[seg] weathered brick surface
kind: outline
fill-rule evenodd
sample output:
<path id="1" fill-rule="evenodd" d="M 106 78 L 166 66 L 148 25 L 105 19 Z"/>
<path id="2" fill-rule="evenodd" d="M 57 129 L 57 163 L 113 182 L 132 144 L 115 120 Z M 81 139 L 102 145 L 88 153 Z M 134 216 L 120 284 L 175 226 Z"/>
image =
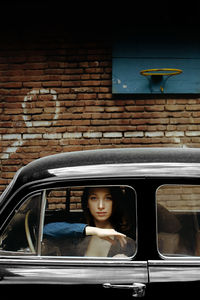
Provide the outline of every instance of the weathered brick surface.
<path id="1" fill-rule="evenodd" d="M 17 169 L 35 159 L 43 156 L 66 151 L 103 148 L 126 147 L 200 147 L 200 99 L 192 97 L 182 98 L 143 98 L 136 96 L 114 96 L 111 89 L 112 77 L 112 46 L 109 39 L 95 39 L 88 35 L 86 39 L 70 37 L 70 33 L 56 36 L 48 35 L 44 37 L 34 36 L 17 38 L 3 37 L 1 42 L 0 55 L 0 170 L 0 193 L 10 181 Z"/>

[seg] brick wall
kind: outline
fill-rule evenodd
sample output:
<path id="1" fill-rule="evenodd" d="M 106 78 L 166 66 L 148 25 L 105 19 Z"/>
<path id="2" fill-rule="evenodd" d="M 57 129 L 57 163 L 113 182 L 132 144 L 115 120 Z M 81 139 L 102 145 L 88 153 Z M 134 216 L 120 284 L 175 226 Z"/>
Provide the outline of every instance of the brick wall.
<path id="1" fill-rule="evenodd" d="M 194 212 L 199 211 L 200 201 L 200 186 L 185 185 L 165 185 L 163 186 L 162 186 L 158 189 L 156 194 L 157 202 L 168 209 L 170 211 L 180 211 L 182 212 L 187 211 Z"/>
<path id="2" fill-rule="evenodd" d="M 112 46 L 109 38 L 86 36 L 73 36 L 68 33 L 46 34 L 36 34 L 1 37 L 0 60 L 0 170 L 0 193 L 10 181 L 14 174 L 20 167 L 37 158 L 47 155 L 65 151 L 117 147 L 200 147 L 200 99 L 191 97 L 175 98 L 143 98 L 135 96 L 114 96 L 111 91 L 112 53 Z"/>

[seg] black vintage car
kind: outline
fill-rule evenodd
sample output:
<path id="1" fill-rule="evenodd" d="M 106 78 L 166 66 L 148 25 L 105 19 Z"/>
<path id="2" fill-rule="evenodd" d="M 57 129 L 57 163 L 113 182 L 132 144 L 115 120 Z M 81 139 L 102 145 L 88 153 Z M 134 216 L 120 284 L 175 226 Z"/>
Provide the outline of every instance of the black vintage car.
<path id="1" fill-rule="evenodd" d="M 137 149 L 109 149 L 57 154 L 39 159 L 20 169 L 0 198 L 0 287 L 12 292 L 11 286 L 24 291 L 24 298 L 30 296 L 30 290 L 34 291 L 36 287 L 48 287 L 49 291 L 55 286 L 67 292 L 71 291 L 78 295 L 83 292 L 85 297 L 92 298 L 102 295 L 104 297 L 151 297 L 170 296 L 178 293 L 189 297 L 194 290 L 198 293 L 200 286 L 200 149 L 141 148 Z"/>

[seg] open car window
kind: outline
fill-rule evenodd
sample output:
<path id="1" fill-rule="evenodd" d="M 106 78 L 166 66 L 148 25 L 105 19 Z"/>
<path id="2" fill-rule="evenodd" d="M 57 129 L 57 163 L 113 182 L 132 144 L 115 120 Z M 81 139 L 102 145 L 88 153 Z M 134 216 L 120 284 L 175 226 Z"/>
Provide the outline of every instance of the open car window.
<path id="1" fill-rule="evenodd" d="M 156 197 L 157 203 L 157 233 L 158 249 L 160 253 L 165 256 L 182 257 L 200 257 L 200 185 L 162 185 L 157 191 Z"/>
<path id="2" fill-rule="evenodd" d="M 123 186 L 89 186 L 85 187 L 79 186 L 74 187 L 70 187 L 47 190 L 46 195 L 47 200 L 44 221 L 44 227 L 41 254 L 44 256 L 59 256 L 82 257 L 110 257 L 121 258 L 132 257 L 136 252 L 136 246 L 137 242 L 136 237 L 136 196 L 135 192 L 131 187 Z M 125 235 L 123 239 L 116 236 L 111 236 L 105 238 L 99 237 L 96 233 L 87 235 L 86 225 L 96 229 L 112 229 Z"/>
<path id="3" fill-rule="evenodd" d="M 0 252 L 6 255 L 31 255 L 54 256 L 83 257 L 104 257 L 123 258 L 132 257 L 136 254 L 137 244 L 136 200 L 136 194 L 133 188 L 126 186 L 74 186 L 70 187 L 46 189 L 31 195 L 22 201 L 20 206 L 16 207 L 0 236 Z M 92 232 L 87 231 L 88 228 L 92 228 Z M 106 231 L 109 230 L 109 235 Z"/>

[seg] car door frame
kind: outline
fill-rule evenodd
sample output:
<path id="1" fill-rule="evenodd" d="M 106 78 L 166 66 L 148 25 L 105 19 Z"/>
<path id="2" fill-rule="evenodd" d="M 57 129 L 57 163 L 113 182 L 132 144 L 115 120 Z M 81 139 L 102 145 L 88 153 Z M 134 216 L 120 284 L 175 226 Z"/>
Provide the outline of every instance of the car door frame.
<path id="1" fill-rule="evenodd" d="M 195 257 L 185 256 L 181 257 L 165 256 L 159 253 L 157 242 L 156 243 L 156 247 L 152 256 L 148 256 L 149 287 L 149 295 L 153 295 L 161 293 L 164 289 L 166 298 L 170 294 L 182 295 L 186 296 L 191 295 L 191 292 L 198 291 L 200 283 L 200 257 Z M 154 241 L 157 241 L 157 233 L 156 194 L 156 190 L 161 186 L 166 184 L 185 185 L 200 185 L 200 179 L 197 177 L 193 177 L 189 175 L 181 177 L 149 178 L 149 184 L 151 187 L 151 192 L 149 188 L 149 192 L 151 193 L 151 201 L 154 207 L 152 213 L 154 216 L 155 224 L 153 232 L 154 237 Z"/>
<path id="2" fill-rule="evenodd" d="M 143 236 L 140 242 L 139 232 L 141 232 L 140 226 L 138 220 L 138 232 L 137 237 L 139 246 L 136 254 L 134 258 L 122 259 L 105 258 L 100 259 L 92 258 L 47 257 L 37 256 L 7 256 L 1 255 L 0 260 L 0 285 L 19 284 L 35 284 L 44 285 L 48 284 L 65 285 L 96 285 L 107 288 L 120 289 L 130 289 L 134 294 L 137 289 L 133 284 L 142 284 L 145 290 L 146 283 L 148 285 L 148 275 L 147 260 L 143 254 L 140 254 L 141 245 L 144 240 Z M 98 184 L 105 185 L 127 185 L 135 188 L 133 185 L 134 179 L 119 178 L 99 179 L 85 180 L 80 179 L 68 181 L 67 179 L 57 180 L 48 179 L 47 181 L 39 182 L 26 186 L 23 193 L 21 188 L 20 191 L 20 195 L 27 193 L 32 193 L 40 191 L 46 188 L 61 186 L 65 183 L 69 185 L 74 184 L 81 186 Z M 137 199 L 137 207 L 140 200 L 140 188 L 136 192 L 138 192 Z M 136 179 L 138 185 L 141 186 L 141 179 Z M 40 205 L 44 208 L 44 204 Z"/>

